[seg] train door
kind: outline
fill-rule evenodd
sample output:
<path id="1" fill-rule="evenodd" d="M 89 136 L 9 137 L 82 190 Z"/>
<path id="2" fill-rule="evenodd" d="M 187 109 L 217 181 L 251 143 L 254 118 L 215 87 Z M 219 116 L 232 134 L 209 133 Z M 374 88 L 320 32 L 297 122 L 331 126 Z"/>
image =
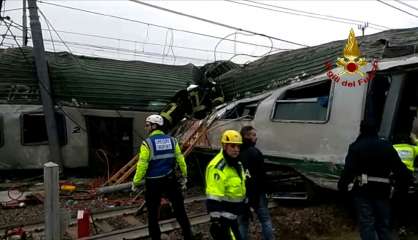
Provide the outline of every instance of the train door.
<path id="1" fill-rule="evenodd" d="M 133 150 L 132 148 L 133 144 L 132 134 L 133 130 L 133 118 L 102 117 L 92 116 L 87 116 L 86 118 L 88 134 L 89 150 L 89 166 L 95 174 L 107 176 L 110 175 L 118 170 L 123 166 L 131 159 Z"/>

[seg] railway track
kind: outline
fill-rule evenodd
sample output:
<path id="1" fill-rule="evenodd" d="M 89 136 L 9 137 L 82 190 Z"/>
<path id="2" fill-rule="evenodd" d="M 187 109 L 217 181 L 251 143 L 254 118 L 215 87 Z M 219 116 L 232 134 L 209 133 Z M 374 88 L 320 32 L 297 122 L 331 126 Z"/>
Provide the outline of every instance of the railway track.
<path id="1" fill-rule="evenodd" d="M 81 240 L 107 240 L 122 239 L 126 240 L 142 238 L 149 236 L 148 229 L 148 225 L 144 225 L 136 226 L 137 227 L 126 228 L 106 233 L 96 235 L 89 237 L 79 239 Z M 177 223 L 176 219 L 169 219 L 159 222 L 161 231 L 163 233 L 172 231 L 180 228 L 179 224 Z M 192 226 L 193 226 L 209 222 L 211 218 L 206 214 L 197 214 L 193 215 L 189 215 L 189 219 Z"/>
<path id="2" fill-rule="evenodd" d="M 81 240 L 108 240 L 119 239 L 130 240 L 139 239 L 143 238 L 148 237 L 148 225 L 144 224 L 138 226 L 127 228 L 122 229 L 106 233 L 94 235 L 92 236 L 80 239 Z M 177 219 L 170 219 L 164 220 L 159 222 L 161 231 L 163 233 L 167 233 L 181 228 L 176 220 Z M 198 213 L 200 214 L 189 215 L 189 219 L 192 226 L 194 226 L 202 224 L 209 223 L 210 219 L 209 215 L 205 213 Z M 277 207 L 277 202 L 269 202 L 269 208 Z"/>
<path id="3" fill-rule="evenodd" d="M 140 216 L 137 216 L 137 211 L 140 206 L 133 206 L 120 209 L 116 209 L 92 212 L 92 215 L 94 226 L 93 230 L 96 234 L 92 236 L 83 238 L 81 240 L 92 240 L 123 239 L 127 240 L 144 238 L 148 236 L 148 225 L 141 221 L 140 218 L 144 218 L 146 209 L 144 208 Z M 23 230 L 31 235 L 35 239 L 42 239 L 43 235 L 44 225 L 43 221 L 29 224 L 23 225 Z M 189 219 L 192 226 L 208 223 L 211 220 L 205 209 L 204 213 L 201 211 L 197 213 L 189 213 Z M 180 228 L 179 224 L 177 223 L 176 219 L 172 218 L 170 219 L 160 221 L 161 233 L 167 233 Z M 77 231 L 76 220 L 71 220 L 67 231 L 67 239 L 77 239 L 76 235 Z M 185 205 L 187 207 L 194 203 L 199 203 L 205 200 L 205 196 L 198 196 L 185 199 Z M 8 229 L 15 227 L 17 225 L 11 225 L 0 228 L 0 233 L 3 234 L 7 228 Z M 272 208 L 278 205 L 274 202 L 270 202 L 268 207 Z M 115 227 L 114 222 L 121 224 Z M 0 235 L 0 239 L 2 239 L 3 235 Z"/>
<path id="4" fill-rule="evenodd" d="M 84 239 L 136 239 L 148 236 L 148 230 L 145 219 L 145 214 L 138 215 L 137 212 L 140 205 L 126 207 L 109 209 L 100 211 L 94 211 L 91 215 L 93 224 L 92 231 L 95 235 Z M 295 190 L 295 181 L 299 187 L 304 182 L 298 177 L 294 180 L 295 176 L 289 176 L 284 178 L 279 178 L 274 185 L 279 185 L 284 191 L 269 195 L 271 199 L 284 200 L 308 200 L 307 193 L 303 191 L 297 191 L 288 192 L 285 190 Z M 210 219 L 208 215 L 202 213 L 207 213 L 203 204 L 194 205 L 192 203 L 201 202 L 206 198 L 203 196 L 197 196 L 185 199 L 186 208 L 192 225 L 197 225 L 207 223 Z M 0 226 L 0 239 L 3 239 L 6 230 L 21 227 L 25 232 L 34 236 L 33 239 L 42 239 L 44 228 L 44 221 L 23 224 L 13 224 L 6 226 Z M 74 217 L 65 223 L 67 227 L 66 232 L 69 237 L 65 239 L 77 239 L 77 221 Z M 180 227 L 175 219 L 168 219 L 160 222 L 162 232 L 170 232 Z M 275 203 L 270 201 L 270 207 L 275 207 Z M 145 207 L 143 210 L 146 211 Z"/>
<path id="5" fill-rule="evenodd" d="M 126 207 L 115 209 L 110 209 L 99 211 L 92 212 L 92 218 L 97 227 L 101 231 L 113 231 L 114 229 L 111 225 L 106 223 L 106 220 L 109 219 L 120 217 L 124 219 L 127 219 L 126 222 L 134 224 L 141 222 L 136 222 L 133 220 L 138 211 L 139 208 L 141 208 L 141 205 L 136 205 L 134 206 Z M 5 226 L 0 227 L 0 239 L 2 239 L 6 230 L 21 227 L 25 232 L 30 233 L 34 236 L 42 236 L 45 227 L 44 225 L 44 221 L 39 221 L 26 224 L 13 224 Z M 203 201 L 206 198 L 203 196 L 198 196 L 185 199 L 185 205 Z M 68 224 L 69 225 L 68 232 L 76 232 L 76 227 L 77 220 L 72 218 Z M 146 211 L 145 207 L 142 211 Z"/>

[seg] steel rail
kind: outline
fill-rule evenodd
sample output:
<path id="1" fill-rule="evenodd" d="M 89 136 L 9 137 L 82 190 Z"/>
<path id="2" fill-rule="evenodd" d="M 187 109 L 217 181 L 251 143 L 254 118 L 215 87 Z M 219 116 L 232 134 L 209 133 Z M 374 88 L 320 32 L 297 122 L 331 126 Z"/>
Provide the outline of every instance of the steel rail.
<path id="1" fill-rule="evenodd" d="M 148 225 L 144 224 L 139 226 L 122 229 L 110 232 L 79 239 L 80 240 L 108 240 L 119 239 L 130 240 L 147 237 L 149 236 Z M 161 233 L 169 232 L 181 228 L 176 219 L 172 218 L 173 219 L 164 220 L 159 222 L 160 226 Z M 193 226 L 210 222 L 210 217 L 207 213 L 201 214 L 190 215 L 189 219 L 192 226 Z M 269 202 L 268 207 L 273 208 L 278 206 L 276 202 Z"/>
<path id="2" fill-rule="evenodd" d="M 91 213 L 94 221 L 99 220 L 115 217 L 128 215 L 132 215 L 136 214 L 137 210 L 142 205 L 137 205 L 133 206 L 114 209 L 110 209 L 95 211 Z M 5 231 L 9 229 L 13 229 L 21 226 L 25 232 L 36 232 L 43 231 L 45 227 L 44 225 L 44 221 L 37 221 L 32 223 L 24 224 L 12 224 L 5 226 L 0 226 L 0 240 L 4 235 Z M 186 198 L 184 201 L 185 204 L 202 201 L 206 199 L 204 196 L 196 196 L 194 197 Z M 75 219 L 70 219 L 69 226 L 75 225 L 78 221 Z M 142 209 L 145 213 L 146 208 Z"/>

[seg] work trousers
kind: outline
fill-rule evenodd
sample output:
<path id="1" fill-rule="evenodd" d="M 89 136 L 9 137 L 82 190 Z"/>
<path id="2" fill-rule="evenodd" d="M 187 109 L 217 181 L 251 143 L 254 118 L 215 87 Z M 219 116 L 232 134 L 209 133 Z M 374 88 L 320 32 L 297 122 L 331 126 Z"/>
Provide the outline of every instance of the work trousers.
<path id="1" fill-rule="evenodd" d="M 239 231 L 238 223 L 236 219 L 233 220 L 222 217 L 218 217 L 220 218 L 212 218 L 211 221 L 210 231 L 211 235 L 214 240 L 242 240 L 242 238 Z"/>
<path id="2" fill-rule="evenodd" d="M 354 204 L 358 218 L 361 240 L 392 240 L 393 238 L 392 232 L 390 226 L 390 206 L 389 199 L 378 199 L 370 197 L 362 196 L 354 196 Z"/>
<path id="3" fill-rule="evenodd" d="M 256 206 L 251 206 L 254 210 L 260 222 L 262 228 L 262 232 L 263 240 L 272 240 L 274 239 L 272 223 L 269 212 L 268 207 L 268 201 L 265 193 L 261 193 L 258 197 L 258 201 Z M 251 213 L 249 208 L 243 214 L 239 216 L 238 221 L 239 225 L 239 229 L 243 240 L 248 240 L 249 223 L 250 219 L 250 215 Z"/>
<path id="4" fill-rule="evenodd" d="M 150 236 L 152 240 L 161 240 L 161 234 L 158 219 L 159 210 L 161 198 L 163 195 L 166 196 L 172 205 L 175 216 L 181 227 L 183 235 L 185 240 L 192 240 L 191 226 L 184 207 L 184 199 L 179 184 L 176 180 L 175 174 L 169 174 L 171 175 L 162 178 L 150 179 L 146 179 L 145 187 L 146 185 L 145 199 L 148 212 L 148 225 Z"/>

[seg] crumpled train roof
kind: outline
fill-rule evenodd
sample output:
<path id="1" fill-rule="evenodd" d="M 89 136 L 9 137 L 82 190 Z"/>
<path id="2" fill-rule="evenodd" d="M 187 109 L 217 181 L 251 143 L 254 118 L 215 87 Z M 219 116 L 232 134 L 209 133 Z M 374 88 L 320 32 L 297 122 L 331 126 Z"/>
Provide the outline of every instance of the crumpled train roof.
<path id="1" fill-rule="evenodd" d="M 188 83 L 192 83 L 197 75 L 198 68 L 191 64 L 180 66 L 158 64 L 139 61 L 121 61 L 109 59 L 80 56 L 73 55 L 65 52 L 59 53 L 47 53 L 49 72 L 54 100 L 64 105 L 70 105 L 90 107 L 94 108 L 127 109 L 146 111 L 159 111 L 178 90 L 186 88 Z M 17 104 L 40 104 L 39 88 L 32 53 L 32 48 L 27 47 L 21 50 L 17 48 L 0 49 L 0 103 Z"/>
<path id="2" fill-rule="evenodd" d="M 224 74 L 217 78 L 217 82 L 221 85 L 227 100 L 238 98 L 276 88 L 294 81 L 307 79 L 307 78 L 318 75 L 326 71 L 325 62 L 335 63 L 338 57 L 342 56 L 344 47 L 347 40 L 345 39 L 316 46 L 303 48 L 274 54 L 267 56 L 243 66 L 243 67 L 234 69 Z M 357 38 L 361 52 L 367 59 L 375 58 L 379 59 L 396 57 L 410 55 L 418 52 L 418 28 L 411 28 L 407 29 L 400 29 L 390 30 Z"/>

